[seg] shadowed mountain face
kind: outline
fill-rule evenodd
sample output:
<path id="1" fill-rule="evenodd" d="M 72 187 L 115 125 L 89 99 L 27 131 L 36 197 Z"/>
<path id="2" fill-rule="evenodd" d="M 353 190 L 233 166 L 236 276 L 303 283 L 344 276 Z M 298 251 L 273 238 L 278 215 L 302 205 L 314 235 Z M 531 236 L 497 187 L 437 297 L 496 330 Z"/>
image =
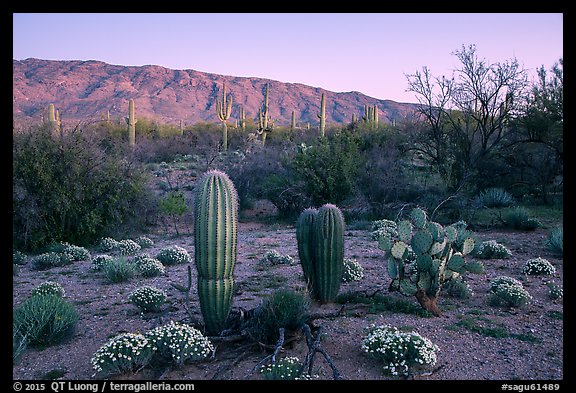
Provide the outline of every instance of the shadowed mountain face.
<path id="1" fill-rule="evenodd" d="M 378 106 L 379 122 L 386 123 L 401 120 L 414 110 L 416 105 L 372 98 L 357 92 L 338 93 L 301 84 L 287 83 L 260 78 L 227 76 L 189 70 L 174 70 L 154 65 L 140 66 L 127 66 L 113 65 L 98 61 L 55 61 L 30 58 L 22 61 L 13 60 L 13 114 L 15 124 L 20 125 L 40 122 L 48 104 L 53 103 L 68 127 L 80 121 L 98 120 L 109 111 L 111 119 L 119 121 L 128 115 L 128 99 L 135 99 L 136 116 L 176 125 L 182 120 L 186 126 L 201 121 L 218 123 L 215 100 L 221 96 L 223 82 L 233 99 L 232 113 L 228 122 L 233 124 L 240 114 L 240 106 L 244 107 L 247 119 L 256 119 L 264 100 L 265 85 L 269 83 L 269 112 L 276 126 L 290 125 L 292 114 L 295 110 L 297 125 L 317 125 L 322 92 L 326 97 L 326 114 L 328 123 L 349 123 L 354 112 L 359 120 L 364 114 L 364 105 Z"/>

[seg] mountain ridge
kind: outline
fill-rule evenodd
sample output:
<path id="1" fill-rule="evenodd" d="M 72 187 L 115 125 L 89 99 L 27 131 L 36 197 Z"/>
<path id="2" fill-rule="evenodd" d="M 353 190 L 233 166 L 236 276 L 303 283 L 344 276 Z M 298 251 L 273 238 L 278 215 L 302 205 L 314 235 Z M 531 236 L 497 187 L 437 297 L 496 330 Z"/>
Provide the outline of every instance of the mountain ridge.
<path id="1" fill-rule="evenodd" d="M 239 114 L 240 104 L 244 107 L 247 119 L 256 119 L 264 100 L 265 85 L 269 83 L 269 102 L 270 114 L 276 125 L 290 125 L 292 110 L 296 113 L 297 123 L 302 126 L 307 123 L 314 127 L 318 121 L 316 114 L 320 111 L 321 94 L 326 94 L 326 114 L 328 123 L 349 123 L 354 112 L 359 119 L 364 114 L 364 105 L 379 107 L 379 122 L 388 123 L 402 120 L 414 110 L 416 104 L 374 98 L 357 91 L 345 92 L 336 92 L 300 83 L 282 82 L 266 78 L 233 76 L 197 71 L 192 69 L 176 70 L 157 65 L 132 66 L 116 65 L 97 60 L 48 60 L 29 58 L 22 60 L 13 59 L 13 116 L 15 124 L 27 124 L 40 122 L 47 106 L 52 102 L 58 110 L 64 123 L 101 119 L 109 111 L 112 120 L 121 121 L 127 116 L 129 99 L 135 99 L 136 118 L 146 118 L 169 124 L 178 125 L 181 119 L 186 126 L 198 122 L 218 122 L 215 109 L 215 101 L 221 94 L 223 82 L 227 87 L 227 91 L 233 98 L 233 107 L 229 123 L 234 123 Z"/>

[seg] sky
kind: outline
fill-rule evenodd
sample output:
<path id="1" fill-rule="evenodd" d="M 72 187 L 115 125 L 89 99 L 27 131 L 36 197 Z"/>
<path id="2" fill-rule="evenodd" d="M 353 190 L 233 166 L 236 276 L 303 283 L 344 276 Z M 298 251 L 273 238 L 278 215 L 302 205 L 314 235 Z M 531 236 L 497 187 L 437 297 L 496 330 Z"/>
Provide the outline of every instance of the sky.
<path id="1" fill-rule="evenodd" d="M 130 66 L 157 65 L 173 69 L 190 69 L 217 74 L 264 78 L 293 83 L 300 83 L 337 92 L 358 91 L 372 97 L 403 102 L 416 102 L 415 94 L 407 91 L 407 75 L 427 67 L 434 76 L 450 76 L 459 63 L 453 52 L 471 44 L 476 46 L 478 56 L 491 64 L 515 59 L 535 77 L 537 68 L 543 66 L 548 69 L 563 56 L 563 13 L 279 13 L 187 13 L 183 14 L 159 13 L 55 13 L 51 14 L 15 13 L 13 17 L 13 59 L 35 58 L 53 60 L 97 60 L 112 64 Z"/>

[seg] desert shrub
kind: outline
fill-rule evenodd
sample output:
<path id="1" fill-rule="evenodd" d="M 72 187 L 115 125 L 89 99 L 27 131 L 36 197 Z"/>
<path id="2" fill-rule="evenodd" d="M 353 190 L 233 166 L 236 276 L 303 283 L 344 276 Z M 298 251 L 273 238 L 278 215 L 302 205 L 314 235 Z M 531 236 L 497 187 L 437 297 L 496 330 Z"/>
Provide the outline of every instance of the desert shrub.
<path id="1" fill-rule="evenodd" d="M 552 230 L 549 234 L 547 239 L 545 243 L 546 248 L 551 251 L 554 255 L 562 257 L 563 255 L 563 227 L 557 227 Z"/>
<path id="2" fill-rule="evenodd" d="M 141 286 L 132 291 L 129 296 L 129 301 L 143 312 L 156 312 L 160 311 L 161 307 L 166 301 L 166 296 L 165 292 L 154 287 L 148 286 Z"/>
<path id="3" fill-rule="evenodd" d="M 142 248 L 142 249 L 151 247 L 155 244 L 154 243 L 149 237 L 144 236 L 140 236 L 133 240 Z"/>
<path id="4" fill-rule="evenodd" d="M 286 289 L 281 289 L 274 292 L 257 307 L 249 323 L 249 329 L 253 337 L 267 343 L 274 343 L 278 338 L 278 332 L 280 328 L 284 328 L 288 330 L 294 330 L 307 321 L 309 315 L 310 299 L 305 293 Z"/>
<path id="5" fill-rule="evenodd" d="M 92 258 L 91 268 L 92 270 L 99 271 L 103 269 L 104 265 L 113 260 L 114 259 L 112 256 L 103 254 L 104 255 L 98 255 Z"/>
<path id="6" fill-rule="evenodd" d="M 502 244 L 499 243 L 494 240 L 490 240 L 486 241 L 483 241 L 480 245 L 475 251 L 474 254 L 477 258 L 486 259 L 506 259 L 511 257 L 512 255 L 511 251 Z"/>
<path id="7" fill-rule="evenodd" d="M 521 282 L 513 278 L 505 276 L 499 276 L 490 282 L 490 289 L 491 295 L 488 300 L 491 305 L 497 306 L 520 307 L 529 304 L 533 297 L 526 291 Z"/>
<path id="8" fill-rule="evenodd" d="M 361 280 L 364 276 L 364 269 L 358 261 L 354 259 L 348 258 L 344 258 L 342 281 L 345 283 L 353 281 L 357 281 Z"/>
<path id="9" fill-rule="evenodd" d="M 536 219 L 529 216 L 528 210 L 522 207 L 515 207 L 509 209 L 503 214 L 503 218 L 504 226 L 510 228 L 520 230 L 535 230 L 543 225 Z"/>
<path id="10" fill-rule="evenodd" d="M 57 295 L 45 295 L 41 296 L 33 296 L 24 301 L 13 313 L 13 328 L 26 338 L 27 342 L 32 345 L 43 346 L 54 344 L 59 342 L 71 334 L 79 318 L 78 314 L 73 306 Z"/>
<path id="11" fill-rule="evenodd" d="M 98 247 L 101 252 L 108 252 L 112 251 L 118 247 L 118 243 L 119 242 L 114 239 L 109 237 L 105 237 L 100 240 L 99 245 Z"/>
<path id="12" fill-rule="evenodd" d="M 49 295 L 60 296 L 58 297 L 65 298 L 65 291 L 61 284 L 55 282 L 49 281 L 45 281 L 34 288 L 32 292 L 32 296 Z"/>
<path id="13" fill-rule="evenodd" d="M 116 283 L 125 282 L 135 276 L 136 272 L 136 265 L 130 262 L 124 257 L 117 257 L 108 262 L 104 264 L 102 270 L 106 278 L 112 283 Z"/>
<path id="14" fill-rule="evenodd" d="M 461 299 L 467 299 L 473 296 L 473 292 L 467 282 L 460 277 L 450 280 L 443 285 L 442 290 L 446 291 L 447 294 L 453 297 Z"/>
<path id="15" fill-rule="evenodd" d="M 138 370 L 147 365 L 152 357 L 153 351 L 147 339 L 143 334 L 126 333 L 122 333 L 112 338 L 95 352 L 91 359 L 91 363 L 96 375 L 103 377 L 108 377 Z"/>
<path id="16" fill-rule="evenodd" d="M 166 273 L 166 269 L 164 265 L 158 260 L 153 258 L 145 257 L 143 258 L 136 258 L 132 261 L 136 266 L 138 272 L 141 276 L 149 278 L 163 275 Z"/>
<path id="17" fill-rule="evenodd" d="M 371 236 L 372 240 L 378 240 L 382 237 L 388 235 L 392 237 L 397 237 L 397 224 L 395 221 L 384 219 L 373 221 L 371 226 L 372 230 Z"/>
<path id="18" fill-rule="evenodd" d="M 13 265 L 13 275 L 14 277 L 19 275 L 20 273 L 20 265 L 14 264 Z"/>
<path id="19" fill-rule="evenodd" d="M 202 360 L 206 358 L 213 352 L 214 348 L 208 338 L 203 335 L 200 331 L 188 325 L 172 321 L 167 324 L 155 328 L 145 334 L 148 341 L 154 352 L 153 362 L 172 363 L 178 365 L 182 365 L 187 362 L 193 362 Z"/>
<path id="20" fill-rule="evenodd" d="M 549 289 L 548 293 L 550 298 L 554 300 L 559 299 L 563 297 L 563 287 L 553 282 L 548 282 L 547 285 L 548 289 Z"/>
<path id="21" fill-rule="evenodd" d="M 27 347 L 28 343 L 25 335 L 21 334 L 13 325 L 13 365 L 17 362 L 25 351 Z"/>
<path id="22" fill-rule="evenodd" d="M 47 250 L 49 252 L 54 252 L 62 254 L 68 254 L 70 261 L 81 261 L 86 260 L 90 258 L 90 252 L 86 248 L 78 246 L 73 245 L 66 242 L 60 242 L 56 243 L 50 244 Z"/>
<path id="23" fill-rule="evenodd" d="M 275 364 L 268 364 L 261 366 L 260 371 L 262 377 L 266 380 L 294 380 L 298 378 L 300 372 L 301 364 L 299 357 L 286 357 L 278 360 Z"/>
<path id="24" fill-rule="evenodd" d="M 53 252 L 48 252 L 38 255 L 32 259 L 32 270 L 45 270 L 49 269 L 53 267 L 58 267 L 67 265 L 73 263 L 69 255 Z"/>
<path id="25" fill-rule="evenodd" d="M 191 262 L 191 258 L 187 250 L 182 247 L 175 245 L 167 247 L 160 250 L 156 256 L 156 259 L 160 261 L 164 265 L 173 265 L 187 263 Z"/>
<path id="26" fill-rule="evenodd" d="M 513 196 L 508 192 L 501 188 L 488 188 L 480 193 L 474 200 L 474 204 L 480 207 L 494 208 L 511 206 L 514 202 Z"/>
<path id="27" fill-rule="evenodd" d="M 556 271 L 555 267 L 547 260 L 538 256 L 537 258 L 529 259 L 524 265 L 522 269 L 522 273 L 528 275 L 553 275 Z"/>
<path id="28" fill-rule="evenodd" d="M 134 226 L 143 218 L 146 207 L 154 197 L 147 185 L 145 172 L 114 144 L 106 144 L 107 135 L 90 129 L 67 130 L 60 135 L 55 135 L 46 128 L 34 128 L 13 134 L 13 242 L 18 249 L 36 251 L 53 242 L 64 241 L 80 245 L 91 244 L 107 232 Z"/>
<path id="29" fill-rule="evenodd" d="M 120 255 L 126 256 L 128 255 L 132 255 L 138 252 L 141 248 L 139 244 L 134 241 L 130 239 L 125 239 L 120 241 L 119 241 L 116 248 L 118 251 Z"/>
<path id="30" fill-rule="evenodd" d="M 395 327 L 387 325 L 369 327 L 367 333 L 363 339 L 362 344 L 362 350 L 372 356 L 384 363 L 384 372 L 394 376 L 405 376 L 420 368 L 436 365 L 438 346 L 416 332 L 401 332 Z"/>
<path id="31" fill-rule="evenodd" d="M 22 265 L 26 264 L 27 257 L 24 253 L 17 250 L 14 250 L 13 253 L 13 264 L 18 265 Z"/>
<path id="32" fill-rule="evenodd" d="M 290 265 L 294 263 L 294 259 L 291 256 L 287 255 L 283 255 L 278 252 L 279 251 L 274 250 L 270 250 L 265 253 L 265 254 L 262 260 L 262 262 L 267 263 L 273 265 Z"/>

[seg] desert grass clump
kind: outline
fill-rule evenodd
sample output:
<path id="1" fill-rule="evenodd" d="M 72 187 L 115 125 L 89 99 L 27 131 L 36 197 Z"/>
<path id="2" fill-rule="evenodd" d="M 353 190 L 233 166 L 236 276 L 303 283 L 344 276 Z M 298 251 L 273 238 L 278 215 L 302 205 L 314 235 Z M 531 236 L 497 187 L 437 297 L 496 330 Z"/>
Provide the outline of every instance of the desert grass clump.
<path id="1" fill-rule="evenodd" d="M 208 357 L 215 349 L 209 339 L 198 330 L 186 324 L 170 321 L 168 324 L 157 327 L 146 333 L 145 335 L 154 353 L 154 357 L 153 361 L 165 362 L 175 364 L 179 366 L 187 363 L 200 361 Z"/>
<path id="2" fill-rule="evenodd" d="M 108 252 L 112 251 L 118 247 L 118 241 L 110 237 L 101 238 L 98 248 L 101 252 Z"/>
<path id="3" fill-rule="evenodd" d="M 166 274 L 166 269 L 164 265 L 158 260 L 153 258 L 148 258 L 144 257 L 146 258 L 141 258 L 135 259 L 134 263 L 136 266 L 138 273 L 142 276 L 147 278 L 159 276 Z"/>
<path id="4" fill-rule="evenodd" d="M 251 335 L 262 342 L 269 343 L 275 343 L 278 338 L 279 329 L 283 328 L 289 331 L 293 331 L 297 329 L 306 322 L 309 316 L 310 302 L 310 298 L 307 293 L 288 289 L 279 289 L 274 292 L 257 307 L 249 323 L 249 330 Z"/>
<path id="5" fill-rule="evenodd" d="M 538 256 L 537 258 L 529 259 L 524 265 L 522 269 L 522 273 L 528 275 L 552 275 L 556 273 L 556 268 L 547 260 Z"/>
<path id="6" fill-rule="evenodd" d="M 119 283 L 127 281 L 136 275 L 137 271 L 136 265 L 130 262 L 124 257 L 117 257 L 108 262 L 103 266 L 102 270 L 106 278 L 112 283 Z"/>
<path id="7" fill-rule="evenodd" d="M 263 365 L 260 369 L 260 372 L 264 380 L 296 380 L 299 376 L 301 365 L 301 360 L 297 357 L 284 357 L 286 358 L 279 359 L 276 363 Z"/>
<path id="8" fill-rule="evenodd" d="M 41 296 L 32 296 L 26 300 L 17 308 L 13 312 L 13 329 L 25 338 L 29 344 L 37 346 L 45 346 L 57 343 L 72 334 L 74 328 L 79 318 L 78 314 L 74 307 L 59 296 L 49 294 Z"/>
<path id="9" fill-rule="evenodd" d="M 490 305 L 497 306 L 504 306 L 517 308 L 528 304 L 532 301 L 532 297 L 524 287 L 521 282 L 511 277 L 503 276 L 498 276 L 490 282 L 490 289 L 491 295 L 488 300 Z"/>
<path id="10" fill-rule="evenodd" d="M 64 298 L 66 294 L 64 289 L 61 284 L 51 281 L 46 281 L 36 286 L 32 291 L 32 296 L 50 295 L 54 295 L 59 297 Z"/>
<path id="11" fill-rule="evenodd" d="M 140 251 L 141 247 L 139 244 L 134 241 L 130 239 L 125 239 L 118 242 L 116 249 L 119 251 L 120 255 L 126 256 L 129 255 L 133 255 Z"/>
<path id="12" fill-rule="evenodd" d="M 136 371 L 147 365 L 153 355 L 153 351 L 147 339 L 143 334 L 127 333 L 122 333 L 112 338 L 95 352 L 91 359 L 91 364 L 96 373 L 92 376 L 108 377 Z"/>
<path id="13" fill-rule="evenodd" d="M 164 265 L 175 265 L 179 264 L 188 263 L 192 260 L 187 250 L 182 247 L 175 245 L 161 249 L 157 255 L 156 254 L 156 259 L 160 261 Z"/>
<path id="14" fill-rule="evenodd" d="M 155 244 L 154 243 L 149 237 L 144 236 L 140 236 L 133 240 L 142 248 L 142 249 L 151 247 Z"/>
<path id="15" fill-rule="evenodd" d="M 493 208 L 506 207 L 510 206 L 514 203 L 514 199 L 512 195 L 508 192 L 501 188 L 488 188 L 480 193 L 475 199 L 474 202 L 479 207 Z"/>
<path id="16" fill-rule="evenodd" d="M 552 230 L 549 234 L 547 239 L 545 243 L 546 248 L 553 253 L 553 255 L 563 257 L 563 227 L 557 227 Z"/>
<path id="17" fill-rule="evenodd" d="M 439 347 L 431 342 L 428 338 L 422 336 L 416 332 L 403 332 L 394 327 L 387 325 L 373 326 L 367 328 L 367 333 L 362 341 L 362 350 L 372 356 L 384 363 L 384 372 L 393 376 L 407 376 L 421 368 L 430 367 L 436 364 Z"/>
<path id="18" fill-rule="evenodd" d="M 95 271 L 101 271 L 105 265 L 106 264 L 114 259 L 115 258 L 109 255 L 103 254 L 102 255 L 98 255 L 92 258 L 91 265 L 91 269 Z"/>
<path id="19" fill-rule="evenodd" d="M 13 365 L 20 359 L 22 355 L 25 351 L 28 343 L 25 335 L 24 335 L 19 332 L 13 327 Z"/>
<path id="20" fill-rule="evenodd" d="M 160 311 L 161 307 L 165 302 L 167 297 L 165 292 L 157 288 L 150 286 L 142 286 L 137 288 L 129 294 L 129 299 L 130 303 L 136 306 L 140 311 L 145 312 L 156 312 Z"/>
<path id="21" fill-rule="evenodd" d="M 512 252 L 508 248 L 494 240 L 489 240 L 481 243 L 479 247 L 475 251 L 474 255 L 478 258 L 483 259 L 506 259 L 512 257 Z"/>
<path id="22" fill-rule="evenodd" d="M 519 230 L 523 230 L 527 231 L 534 230 L 542 226 L 541 222 L 538 220 L 529 216 L 528 210 L 522 207 L 515 207 L 509 209 L 503 214 L 503 218 L 504 226 L 510 228 Z"/>
<path id="23" fill-rule="evenodd" d="M 356 259 L 348 258 L 344 258 L 344 262 L 342 280 L 345 283 L 355 281 L 360 281 L 364 276 L 364 269 L 360 263 Z"/>
<path id="24" fill-rule="evenodd" d="M 262 262 L 267 263 L 273 265 L 290 265 L 294 263 L 294 259 L 291 256 L 287 255 L 283 255 L 278 252 L 279 251 L 274 250 L 270 250 L 265 253 L 265 254 L 262 260 Z"/>

